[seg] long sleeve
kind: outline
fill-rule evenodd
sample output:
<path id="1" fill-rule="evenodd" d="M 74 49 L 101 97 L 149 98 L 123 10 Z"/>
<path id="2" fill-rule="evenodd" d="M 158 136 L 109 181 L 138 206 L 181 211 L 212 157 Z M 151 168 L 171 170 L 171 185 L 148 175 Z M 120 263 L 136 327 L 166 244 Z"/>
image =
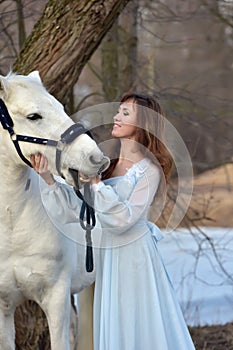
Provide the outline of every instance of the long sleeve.
<path id="1" fill-rule="evenodd" d="M 44 183 L 41 186 L 41 195 L 43 204 L 48 214 L 53 221 L 58 222 L 62 224 L 75 223 L 79 222 L 79 216 L 81 205 L 81 201 L 74 192 L 73 188 L 63 183 L 56 181 L 55 184 L 51 185 L 50 186 Z"/>
<path id="2" fill-rule="evenodd" d="M 97 217 L 101 224 L 102 229 L 118 235 L 123 233 L 128 230 L 133 226 L 141 225 L 146 219 L 146 214 L 156 192 L 159 184 L 160 178 L 159 169 L 152 164 L 145 169 L 139 171 L 138 167 L 134 167 L 128 174 L 113 187 L 107 184 L 101 183 L 94 187 L 95 195 L 95 209 Z"/>

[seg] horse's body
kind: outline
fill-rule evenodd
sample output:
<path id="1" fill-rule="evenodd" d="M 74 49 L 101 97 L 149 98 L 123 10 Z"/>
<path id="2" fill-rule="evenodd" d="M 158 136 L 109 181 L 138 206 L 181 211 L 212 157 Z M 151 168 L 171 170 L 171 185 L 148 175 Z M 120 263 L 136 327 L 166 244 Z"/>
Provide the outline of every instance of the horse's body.
<path id="1" fill-rule="evenodd" d="M 0 198 L 0 350 L 11 350 L 15 348 L 14 341 L 14 312 L 17 305 L 28 299 L 36 301 L 45 313 L 49 324 L 51 346 L 53 350 L 69 350 L 70 294 L 80 290 L 93 281 L 94 275 L 86 273 L 84 260 L 85 248 L 74 243 L 59 232 L 50 221 L 41 201 L 39 186 L 39 176 L 20 159 L 15 149 L 7 131 L 2 129 L 0 133 L 0 153 L 1 175 Z M 68 127 L 73 124 L 72 120 L 67 116 L 59 102 L 46 92 L 36 73 L 26 76 L 11 75 L 7 77 L 0 77 L 1 81 L 0 96 L 4 101 L 14 122 L 15 133 L 20 134 L 59 139 L 61 133 Z M 68 171 L 69 167 L 75 168 L 88 175 L 94 174 L 106 161 L 93 140 L 86 135 L 81 135 L 66 147 L 66 155 L 62 154 L 61 165 L 61 170 L 68 182 L 72 181 Z M 38 152 L 45 153 L 51 166 L 51 171 L 56 173 L 54 161 L 55 157 L 55 148 L 41 145 L 21 143 L 20 146 L 25 157 L 29 159 L 30 154 Z M 39 114 L 41 118 L 30 119 L 32 114 Z"/>

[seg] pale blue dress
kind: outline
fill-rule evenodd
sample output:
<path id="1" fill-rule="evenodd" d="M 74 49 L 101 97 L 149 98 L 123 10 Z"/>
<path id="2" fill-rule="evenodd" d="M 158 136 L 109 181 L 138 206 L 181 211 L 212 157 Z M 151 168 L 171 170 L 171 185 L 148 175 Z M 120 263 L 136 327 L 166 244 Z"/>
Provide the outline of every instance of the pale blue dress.
<path id="1" fill-rule="evenodd" d="M 94 350 L 191 350 L 195 349 L 173 289 L 172 285 L 158 250 L 158 242 L 163 236 L 157 226 L 147 220 L 147 216 L 150 205 L 157 190 L 160 180 L 159 169 L 148 159 L 143 159 L 128 170 L 125 176 L 112 178 L 93 186 L 95 194 L 95 208 L 97 220 L 97 227 L 93 234 L 96 255 L 95 260 L 96 275 L 94 305 Z M 45 205 L 49 203 L 49 210 L 52 211 L 54 199 L 56 202 L 54 206 L 61 205 L 65 216 L 70 218 L 66 221 L 71 222 L 77 215 L 76 211 L 80 205 L 70 189 L 59 186 L 48 186 L 41 192 Z M 64 202 L 64 192 L 66 203 L 68 201 L 69 213 L 66 214 L 66 208 Z M 74 217 L 72 220 L 70 211 L 74 211 Z"/>

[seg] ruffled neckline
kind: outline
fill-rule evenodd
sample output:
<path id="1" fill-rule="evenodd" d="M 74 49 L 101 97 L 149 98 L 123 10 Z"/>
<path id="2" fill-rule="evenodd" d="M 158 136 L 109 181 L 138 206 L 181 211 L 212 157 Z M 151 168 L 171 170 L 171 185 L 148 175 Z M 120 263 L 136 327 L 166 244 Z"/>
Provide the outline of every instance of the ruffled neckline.
<path id="1" fill-rule="evenodd" d="M 137 174 L 135 175 L 139 176 L 144 173 L 144 172 L 148 165 L 150 161 L 148 158 L 144 158 L 139 161 L 135 163 L 126 171 L 125 175 L 112 177 L 109 178 L 104 180 L 103 182 L 106 184 L 110 183 L 114 183 L 123 178 L 129 178 L 133 175 L 131 174 Z"/>

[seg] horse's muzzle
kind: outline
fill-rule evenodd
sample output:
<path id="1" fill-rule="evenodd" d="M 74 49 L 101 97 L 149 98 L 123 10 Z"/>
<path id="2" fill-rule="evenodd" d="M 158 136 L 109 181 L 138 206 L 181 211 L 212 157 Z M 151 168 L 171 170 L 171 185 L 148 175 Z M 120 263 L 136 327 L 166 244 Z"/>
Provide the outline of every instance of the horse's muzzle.
<path id="1" fill-rule="evenodd" d="M 74 186 L 77 190 L 81 188 L 82 188 L 85 183 L 89 183 L 91 181 L 91 177 L 83 174 L 79 172 L 79 171 L 75 169 L 69 168 L 69 171 L 72 177 L 74 182 Z"/>
<path id="2" fill-rule="evenodd" d="M 99 174 L 103 172 L 108 168 L 110 164 L 110 160 L 107 156 L 103 156 L 102 162 L 100 163 L 102 163 L 98 171 Z"/>

